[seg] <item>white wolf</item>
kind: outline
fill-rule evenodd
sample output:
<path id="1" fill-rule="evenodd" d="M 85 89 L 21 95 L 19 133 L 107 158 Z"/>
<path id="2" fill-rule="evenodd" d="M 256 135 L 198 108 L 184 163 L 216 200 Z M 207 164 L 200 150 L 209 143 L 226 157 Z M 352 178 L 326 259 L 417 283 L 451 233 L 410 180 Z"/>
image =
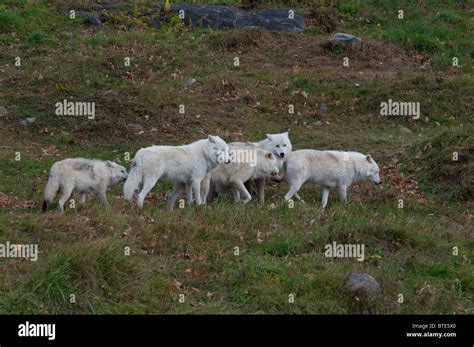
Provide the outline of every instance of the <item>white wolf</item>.
<path id="1" fill-rule="evenodd" d="M 268 151 L 272 153 L 276 156 L 277 161 L 280 171 L 283 167 L 283 164 L 285 159 L 292 150 L 292 145 L 289 136 L 288 132 L 277 134 L 267 134 L 265 139 L 258 142 L 236 142 L 228 144 L 232 147 L 237 146 L 254 146 L 261 149 Z M 264 203 L 264 198 L 265 178 L 264 177 L 248 181 L 246 185 L 247 189 L 250 189 L 250 185 L 253 180 L 257 188 L 257 192 L 261 203 Z M 233 196 L 238 200 L 239 191 Z"/>
<path id="2" fill-rule="evenodd" d="M 196 197 L 196 203 L 201 205 L 201 182 L 209 171 L 213 169 L 220 162 L 230 163 L 229 153 L 229 149 L 225 141 L 218 136 L 209 135 L 207 139 L 200 140 L 183 146 L 153 146 L 140 149 L 136 154 L 132 162 L 132 166 L 129 177 L 125 183 L 123 192 L 126 199 L 131 201 L 135 191 L 141 189 L 137 199 L 137 205 L 142 208 L 145 197 L 161 177 L 169 179 L 173 182 L 173 190 L 168 200 L 168 209 L 172 210 L 177 197 L 185 190 L 188 204 L 192 202 L 193 190 Z"/>
<path id="3" fill-rule="evenodd" d="M 207 174 L 203 182 L 201 191 L 202 195 L 202 201 L 206 203 L 211 181 L 217 194 L 223 194 L 229 189 L 233 189 L 234 202 L 238 202 L 241 194 L 244 198 L 243 202 L 247 203 L 251 200 L 251 196 L 244 184 L 248 180 L 264 179 L 268 177 L 276 181 L 281 181 L 279 175 L 279 166 L 276 158 L 271 152 L 253 147 L 238 147 L 234 146 L 233 149 L 237 149 L 247 151 L 254 151 L 254 155 L 250 156 L 255 158 L 255 162 L 232 162 L 229 164 L 221 164 L 217 166 Z"/>
<path id="4" fill-rule="evenodd" d="M 78 191 L 80 194 L 78 200 L 78 204 L 84 204 L 87 192 L 94 192 L 100 201 L 106 206 L 108 206 L 106 195 L 107 190 L 109 186 L 114 185 L 127 179 L 127 172 L 125 168 L 111 161 L 93 160 L 81 158 L 72 158 L 56 162 L 51 168 L 48 181 L 45 189 L 43 203 L 43 212 L 47 211 L 48 204 L 52 202 L 58 191 L 61 191 L 58 208 L 62 213 L 64 210 L 64 204 L 70 197 L 73 191 Z"/>
<path id="5" fill-rule="evenodd" d="M 377 164 L 370 155 L 366 155 L 356 152 L 324 151 L 310 150 L 298 150 L 293 152 L 289 155 L 285 164 L 287 177 L 289 186 L 289 190 L 284 198 L 286 202 L 294 196 L 298 201 L 302 201 L 297 192 L 305 182 L 311 182 L 319 184 L 322 188 L 322 206 L 326 207 L 330 188 L 338 186 L 339 192 L 340 201 L 346 201 L 346 190 L 351 184 L 369 179 L 376 184 L 380 184 L 379 169 Z"/>
<path id="6" fill-rule="evenodd" d="M 292 150 L 292 146 L 291 142 L 289 138 L 288 132 L 278 134 L 267 134 L 265 139 L 258 142 L 237 142 L 229 143 L 229 146 L 247 146 L 252 145 L 258 148 L 266 150 L 273 153 L 276 157 L 281 169 L 283 164 L 283 160 Z"/>

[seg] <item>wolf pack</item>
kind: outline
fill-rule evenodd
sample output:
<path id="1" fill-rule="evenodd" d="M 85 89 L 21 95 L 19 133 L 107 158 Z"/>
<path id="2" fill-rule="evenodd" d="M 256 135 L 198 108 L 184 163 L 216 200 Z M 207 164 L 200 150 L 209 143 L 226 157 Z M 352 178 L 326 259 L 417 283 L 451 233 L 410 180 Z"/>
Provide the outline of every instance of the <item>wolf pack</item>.
<path id="1" fill-rule="evenodd" d="M 43 196 L 43 211 L 47 211 L 55 196 L 59 194 L 58 210 L 64 213 L 64 205 L 70 198 L 73 192 L 78 192 L 77 203 L 84 204 L 88 193 L 93 193 L 104 206 L 108 206 L 106 194 L 109 187 L 124 182 L 123 191 L 124 198 L 142 208 L 146 197 L 160 179 L 171 181 L 172 189 L 167 202 L 167 210 L 173 210 L 176 200 L 184 193 L 186 197 L 186 204 L 206 204 L 219 196 L 230 195 L 235 203 L 246 204 L 252 200 L 252 193 L 257 195 L 259 201 L 263 204 L 265 200 L 265 185 L 268 180 L 280 182 L 285 175 L 289 190 L 284 197 L 285 203 L 293 199 L 304 203 L 298 193 L 305 182 L 320 184 L 322 208 L 326 208 L 330 189 L 337 187 L 341 201 L 346 201 L 347 190 L 352 184 L 368 180 L 377 185 L 381 183 L 378 165 L 370 154 L 340 151 L 304 149 L 293 151 L 288 132 L 278 134 L 267 134 L 265 139 L 258 142 L 238 142 L 226 143 L 221 137 L 210 135 L 206 138 L 185 145 L 175 146 L 156 145 L 140 149 L 131 162 L 130 172 L 124 167 L 114 162 L 94 159 L 76 158 L 66 159 L 53 164 Z"/>

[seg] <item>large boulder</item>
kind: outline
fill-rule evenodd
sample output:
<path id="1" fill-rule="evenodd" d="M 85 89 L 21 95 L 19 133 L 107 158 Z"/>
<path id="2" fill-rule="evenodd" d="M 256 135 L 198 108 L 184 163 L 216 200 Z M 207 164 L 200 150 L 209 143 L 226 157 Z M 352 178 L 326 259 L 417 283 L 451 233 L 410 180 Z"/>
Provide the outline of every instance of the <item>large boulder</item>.
<path id="1" fill-rule="evenodd" d="M 218 29 L 227 29 L 260 28 L 271 31 L 277 31 L 298 32 L 303 30 L 305 26 L 303 17 L 295 14 L 293 18 L 289 18 L 289 9 L 266 9 L 249 11 L 241 9 L 237 7 L 214 5 L 173 4 L 171 7 L 172 14 L 178 14 L 182 9 L 184 12 L 184 22 L 188 25 L 199 27 Z"/>

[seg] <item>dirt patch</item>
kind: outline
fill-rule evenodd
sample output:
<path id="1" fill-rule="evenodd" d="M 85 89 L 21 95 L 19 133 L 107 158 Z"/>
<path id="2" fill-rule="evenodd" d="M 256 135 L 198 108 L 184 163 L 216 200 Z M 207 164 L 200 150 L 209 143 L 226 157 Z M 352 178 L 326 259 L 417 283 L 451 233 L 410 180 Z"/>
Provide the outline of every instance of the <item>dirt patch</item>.
<path id="1" fill-rule="evenodd" d="M 399 172 L 397 165 L 392 162 L 382 167 L 384 181 L 387 181 L 398 193 L 397 197 L 403 199 L 411 198 L 419 201 L 420 202 L 426 202 L 425 196 L 420 190 L 418 183 L 413 175 L 405 174 Z"/>
<path id="2" fill-rule="evenodd" d="M 265 31 L 258 29 L 245 29 L 243 30 L 220 31 L 210 35 L 209 40 L 209 44 L 211 48 L 215 50 L 226 51 L 232 51 L 245 48 L 258 47 L 263 47 L 264 43 L 273 38 L 271 34 Z"/>
<path id="3" fill-rule="evenodd" d="M 257 69 L 258 64 L 270 67 L 289 69 L 312 69 L 325 70 L 325 75 L 335 79 L 341 77 L 349 79 L 367 80 L 392 77 L 401 72 L 418 70 L 420 65 L 400 47 L 386 42 L 363 38 L 362 42 L 357 49 L 346 51 L 333 51 L 325 48 L 324 43 L 328 40 L 328 35 L 309 35 L 305 34 L 268 32 L 256 29 L 250 30 L 237 30 L 218 32 L 209 38 L 210 49 L 219 51 L 238 52 L 240 57 L 252 62 Z M 343 66 L 344 57 L 349 57 L 349 67 Z"/>
<path id="4" fill-rule="evenodd" d="M 29 209 L 33 208 L 38 207 L 36 203 L 32 201 L 28 200 L 22 199 L 16 196 L 12 197 L 9 196 L 4 193 L 0 192 L 0 207 L 8 211 L 16 210 L 21 209 Z"/>

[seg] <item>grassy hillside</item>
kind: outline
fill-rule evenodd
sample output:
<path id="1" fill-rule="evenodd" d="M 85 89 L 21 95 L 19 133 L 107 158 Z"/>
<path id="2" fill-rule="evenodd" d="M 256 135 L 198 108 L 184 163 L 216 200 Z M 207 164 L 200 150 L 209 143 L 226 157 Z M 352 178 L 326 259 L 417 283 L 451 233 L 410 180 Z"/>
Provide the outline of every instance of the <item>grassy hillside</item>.
<path id="1" fill-rule="evenodd" d="M 0 119 L 0 242 L 37 243 L 40 251 L 39 261 L 0 259 L 0 313 L 461 313 L 473 313 L 474 271 L 472 264 L 473 238 L 473 171 L 474 147 L 472 114 L 474 105 L 473 46 L 473 8 L 463 1 L 429 1 L 429 5 L 411 1 L 359 1 L 273 2 L 279 6 L 290 6 L 307 18 L 308 28 L 302 33 L 271 33 L 256 29 L 224 31 L 186 28 L 176 20 L 158 30 L 145 25 L 160 9 L 144 5 L 108 11 L 93 9 L 108 19 L 100 29 L 83 24 L 84 18 L 69 19 L 67 7 L 42 1 L 32 5 L 16 1 L 0 1 L 0 103 L 9 113 Z M 90 197 L 85 206 L 59 213 L 40 213 L 41 200 L 49 169 L 55 161 L 76 156 L 114 160 L 128 166 L 125 155 L 152 144 L 183 144 L 217 133 L 228 141 L 258 140 L 289 129 L 293 148 L 353 150 L 371 154 L 379 163 L 383 185 L 360 184 L 349 189 L 349 204 L 341 205 L 332 191 L 328 209 L 319 209 L 319 188 L 305 185 L 300 194 L 307 204 L 283 205 L 282 198 L 288 189 L 285 182 L 268 186 L 266 204 L 235 205 L 225 198 L 206 206 L 165 211 L 166 199 L 172 185 L 161 181 L 147 198 L 143 212 L 137 210 L 121 198 L 121 187 L 115 187 L 107 195 L 112 208 L 105 210 Z M 373 306 L 350 296 L 344 289 L 344 277 L 351 272 L 366 272 L 375 277 L 385 291 Z M 324 246 L 333 242 L 365 244 L 365 261 L 325 258 Z M 96 102 L 96 118 L 56 116 L 54 104 L 63 100 Z M 421 118 L 380 115 L 380 103 L 390 100 L 421 102 Z M 358 51 L 328 50 L 319 45 L 333 32 L 349 32 L 364 39 Z M 34 123 L 23 127 L 19 121 L 28 117 L 37 117 Z M 397 10 L 404 10 L 404 20 L 397 19 Z M 459 58 L 459 67 L 452 67 L 452 57 Z M 349 57 L 350 67 L 343 66 L 343 57 Z M 289 114 L 288 105 L 295 105 L 295 114 Z M 288 303 L 289 294 L 295 294 L 295 303 Z M 233 66 L 235 56 L 240 59 L 240 67 Z M 185 105 L 185 114 L 179 113 L 179 105 Z M 70 303 L 70 294 L 76 295 L 76 303 Z M 128 56 L 132 65 L 123 65 Z M 22 66 L 14 66 L 18 56 Z"/>

